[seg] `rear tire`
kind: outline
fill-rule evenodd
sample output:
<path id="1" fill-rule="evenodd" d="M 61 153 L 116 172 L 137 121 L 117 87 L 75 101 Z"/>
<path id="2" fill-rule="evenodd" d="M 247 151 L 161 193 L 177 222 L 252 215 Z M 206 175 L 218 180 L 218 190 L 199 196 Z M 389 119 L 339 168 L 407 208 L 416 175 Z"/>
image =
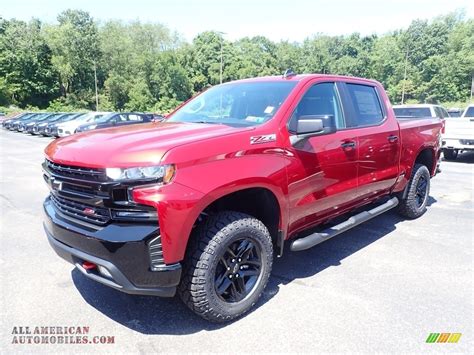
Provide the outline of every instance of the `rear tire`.
<path id="1" fill-rule="evenodd" d="M 403 216 L 412 219 L 418 218 L 426 212 L 426 207 L 429 195 L 430 187 L 430 174 L 428 169 L 425 165 L 415 164 L 410 181 L 408 183 L 408 190 L 406 198 L 400 200 L 398 207 L 398 213 Z"/>
<path id="2" fill-rule="evenodd" d="M 458 151 L 453 149 L 446 149 L 443 151 L 443 155 L 446 160 L 448 160 L 452 161 L 456 160 L 456 159 L 458 155 Z"/>
<path id="3" fill-rule="evenodd" d="M 232 320 L 246 313 L 257 301 L 265 288 L 270 276 L 273 258 L 273 247 L 271 237 L 268 230 L 262 222 L 251 216 L 239 212 L 225 211 L 211 216 L 197 228 L 196 232 L 192 235 L 183 267 L 183 277 L 178 289 L 178 293 L 185 304 L 195 313 L 205 319 L 214 322 L 223 322 Z"/>

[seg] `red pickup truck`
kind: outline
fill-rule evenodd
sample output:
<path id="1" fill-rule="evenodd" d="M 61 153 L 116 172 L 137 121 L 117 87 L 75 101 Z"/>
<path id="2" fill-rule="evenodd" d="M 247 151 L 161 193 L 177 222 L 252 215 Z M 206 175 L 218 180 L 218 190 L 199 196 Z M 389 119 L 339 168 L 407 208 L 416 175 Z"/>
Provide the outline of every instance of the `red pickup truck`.
<path id="1" fill-rule="evenodd" d="M 45 219 L 44 226 L 50 244 L 60 256 L 72 263 L 87 277 L 126 293 L 172 297 L 177 292 L 190 308 L 205 319 L 218 322 L 233 319 L 248 311 L 255 303 L 268 283 L 274 255 L 281 256 L 286 243 L 291 251 L 300 251 L 316 245 L 394 207 L 405 217 L 415 218 L 425 213 L 431 177 L 435 175 L 441 140 L 441 121 L 427 119 L 398 122 L 383 87 L 375 81 L 351 77 L 320 75 L 296 75 L 289 73 L 281 77 L 264 77 L 231 82 L 211 88 L 192 99 L 174 112 L 165 121 L 81 133 L 54 141 L 45 149 L 44 178 L 51 191 L 44 203 Z M 345 221 L 336 225 L 328 223 L 336 217 Z M 312 234 L 302 233 L 309 228 L 316 229 Z"/>

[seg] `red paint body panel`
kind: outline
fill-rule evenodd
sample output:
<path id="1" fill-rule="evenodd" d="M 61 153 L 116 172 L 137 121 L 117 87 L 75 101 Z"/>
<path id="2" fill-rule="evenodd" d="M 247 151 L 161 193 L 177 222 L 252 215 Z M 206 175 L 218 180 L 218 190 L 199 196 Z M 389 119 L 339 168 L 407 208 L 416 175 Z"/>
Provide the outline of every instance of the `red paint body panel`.
<path id="1" fill-rule="evenodd" d="M 141 166 L 161 164 L 176 164 L 176 175 L 169 185 L 134 188 L 133 199 L 138 203 L 154 206 L 157 210 L 162 237 L 165 262 L 169 264 L 182 261 L 192 228 L 201 212 L 218 198 L 240 190 L 256 187 L 268 189 L 277 199 L 280 211 L 279 226 L 287 240 L 300 231 L 392 192 L 404 189 L 416 158 L 423 149 L 430 149 L 436 162 L 439 152 L 441 123 L 436 120 L 421 120 L 398 123 L 385 92 L 379 83 L 364 79 L 322 75 L 303 75 L 285 79 L 278 77 L 247 79 L 245 81 L 294 80 L 297 84 L 271 120 L 256 127 L 236 128 L 220 125 L 163 122 L 100 130 L 71 136 L 54 141 L 44 150 L 48 159 L 61 164 L 92 168 Z M 376 85 L 386 109 L 385 121 L 378 126 L 344 129 L 331 134 L 310 137 L 297 146 L 291 144 L 287 121 L 302 96 L 312 84 L 339 81 Z M 276 134 L 276 140 L 259 144 L 251 144 L 251 137 Z M 354 140 L 356 149 L 344 149 L 340 144 Z M 398 139 L 393 143 L 387 139 L 394 134 Z M 431 170 L 434 175 L 436 163 Z"/>

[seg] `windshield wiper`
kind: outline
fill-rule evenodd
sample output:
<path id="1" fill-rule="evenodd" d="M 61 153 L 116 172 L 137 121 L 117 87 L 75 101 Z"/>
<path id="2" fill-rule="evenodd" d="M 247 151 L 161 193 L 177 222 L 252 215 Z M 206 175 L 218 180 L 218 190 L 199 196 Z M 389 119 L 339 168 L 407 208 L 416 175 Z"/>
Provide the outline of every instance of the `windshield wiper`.
<path id="1" fill-rule="evenodd" d="M 206 121 L 202 120 L 200 121 L 188 121 L 188 123 L 192 123 L 207 124 L 226 124 L 222 122 Z"/>

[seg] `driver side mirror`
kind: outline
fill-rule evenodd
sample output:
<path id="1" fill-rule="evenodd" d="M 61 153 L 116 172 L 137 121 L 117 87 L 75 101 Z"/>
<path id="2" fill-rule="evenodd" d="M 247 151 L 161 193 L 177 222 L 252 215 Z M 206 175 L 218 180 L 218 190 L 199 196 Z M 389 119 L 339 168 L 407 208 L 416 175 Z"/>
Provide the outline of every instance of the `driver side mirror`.
<path id="1" fill-rule="evenodd" d="M 307 137 L 316 135 L 320 135 L 333 133 L 337 131 L 334 115 L 307 115 L 303 116 L 300 116 L 297 122 L 296 133 L 299 136 L 303 137 Z"/>

